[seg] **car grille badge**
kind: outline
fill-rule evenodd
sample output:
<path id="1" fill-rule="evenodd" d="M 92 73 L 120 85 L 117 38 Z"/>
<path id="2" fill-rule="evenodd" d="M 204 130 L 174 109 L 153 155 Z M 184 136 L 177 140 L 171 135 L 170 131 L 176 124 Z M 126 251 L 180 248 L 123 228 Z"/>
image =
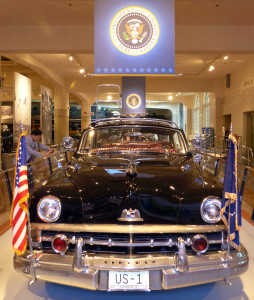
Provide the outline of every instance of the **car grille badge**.
<path id="1" fill-rule="evenodd" d="M 132 210 L 131 208 L 129 209 L 124 209 L 121 214 L 121 217 L 116 220 L 120 221 L 131 222 L 143 221 L 143 218 L 140 217 L 140 212 L 136 209 Z"/>

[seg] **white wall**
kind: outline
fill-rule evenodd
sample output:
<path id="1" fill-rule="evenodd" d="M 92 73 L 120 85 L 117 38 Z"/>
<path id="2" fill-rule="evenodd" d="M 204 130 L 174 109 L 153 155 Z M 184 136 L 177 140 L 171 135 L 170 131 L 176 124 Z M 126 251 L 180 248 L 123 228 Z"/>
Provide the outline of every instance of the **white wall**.
<path id="1" fill-rule="evenodd" d="M 247 135 L 245 123 L 245 112 L 254 112 L 254 61 L 250 63 L 232 73 L 230 77 L 231 77 L 230 88 L 226 88 L 226 78 L 223 79 L 223 87 L 222 94 L 223 94 L 222 101 L 222 115 L 231 115 L 231 119 L 233 127 L 233 132 L 237 132 L 237 135 L 242 136 L 242 144 L 246 145 L 246 141 Z"/>

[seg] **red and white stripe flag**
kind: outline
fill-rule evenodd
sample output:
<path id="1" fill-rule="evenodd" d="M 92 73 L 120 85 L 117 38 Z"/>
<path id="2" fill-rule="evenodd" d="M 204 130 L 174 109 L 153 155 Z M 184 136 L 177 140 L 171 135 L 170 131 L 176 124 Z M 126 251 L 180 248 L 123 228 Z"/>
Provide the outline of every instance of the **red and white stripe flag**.
<path id="1" fill-rule="evenodd" d="M 14 194 L 11 212 L 11 223 L 13 235 L 12 245 L 14 250 L 16 254 L 21 255 L 25 252 L 27 245 L 27 200 L 29 196 L 27 170 L 26 147 L 26 143 L 25 134 L 21 134 L 19 140 L 16 157 L 15 182 Z"/>

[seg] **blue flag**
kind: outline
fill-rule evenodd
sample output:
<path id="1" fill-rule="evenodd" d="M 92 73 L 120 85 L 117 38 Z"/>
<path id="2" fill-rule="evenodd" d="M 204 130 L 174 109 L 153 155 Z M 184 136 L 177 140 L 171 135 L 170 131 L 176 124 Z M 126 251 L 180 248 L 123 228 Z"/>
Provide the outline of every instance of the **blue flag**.
<path id="1" fill-rule="evenodd" d="M 226 226 L 230 225 L 230 238 L 231 244 L 234 248 L 239 249 L 240 245 L 239 231 L 242 224 L 241 219 L 241 201 L 240 197 L 238 181 L 237 176 L 237 142 L 235 137 L 231 134 L 229 137 L 229 142 L 228 153 L 226 162 L 224 182 L 223 196 L 222 200 L 221 215 L 222 219 Z"/>

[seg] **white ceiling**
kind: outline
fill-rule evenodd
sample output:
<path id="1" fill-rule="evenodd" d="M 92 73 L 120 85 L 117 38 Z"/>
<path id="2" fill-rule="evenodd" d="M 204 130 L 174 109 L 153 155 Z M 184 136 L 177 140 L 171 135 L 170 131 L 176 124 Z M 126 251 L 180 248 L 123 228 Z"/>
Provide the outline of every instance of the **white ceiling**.
<path id="1" fill-rule="evenodd" d="M 254 59 L 254 0 L 175 0 L 176 47 L 175 64 L 176 74 L 182 73 L 186 79 L 212 79 L 222 77 Z M 61 51 L 61 49 L 76 48 L 66 39 L 64 47 L 61 43 L 63 37 L 59 36 L 59 44 L 59 48 L 45 45 L 35 52 L 36 44 L 27 49 L 16 42 L 16 50 L 8 46 L 15 41 L 10 41 L 11 37 L 4 37 L 2 47 L 0 41 L 0 54 L 13 58 L 18 62 L 23 63 L 33 69 L 38 70 L 31 61 L 36 62 L 38 66 L 44 66 L 54 74 L 65 80 L 72 82 L 80 81 L 76 92 L 87 92 L 89 85 L 86 81 L 91 82 L 92 78 L 84 77 L 79 72 L 80 64 L 84 67 L 87 73 L 93 74 L 93 37 L 90 32 L 93 28 L 94 0 L 88 0 L 8 0 L 0 0 L 0 31 L 4 29 L 8 32 L 12 32 L 18 28 L 36 28 L 38 34 L 52 31 L 56 28 L 65 28 L 64 26 L 76 28 L 87 28 L 86 34 L 81 36 L 76 32 L 72 32 L 76 40 L 81 39 L 87 41 L 88 45 L 68 51 Z M 71 63 L 68 59 L 69 54 L 75 55 L 76 61 Z M 208 66 L 213 63 L 215 69 L 212 73 L 208 71 Z M 28 53 L 31 58 L 18 60 L 21 56 Z M 230 56 L 228 60 L 222 59 L 226 55 Z M 34 34 L 35 43 L 39 43 L 35 34 Z M 84 82 L 84 91 L 80 88 Z M 19 49 L 26 49 L 25 53 Z M 54 44 L 58 43 L 57 38 Z M 31 35 L 29 38 L 31 43 Z M 101 81 L 105 80 L 105 76 Z"/>

